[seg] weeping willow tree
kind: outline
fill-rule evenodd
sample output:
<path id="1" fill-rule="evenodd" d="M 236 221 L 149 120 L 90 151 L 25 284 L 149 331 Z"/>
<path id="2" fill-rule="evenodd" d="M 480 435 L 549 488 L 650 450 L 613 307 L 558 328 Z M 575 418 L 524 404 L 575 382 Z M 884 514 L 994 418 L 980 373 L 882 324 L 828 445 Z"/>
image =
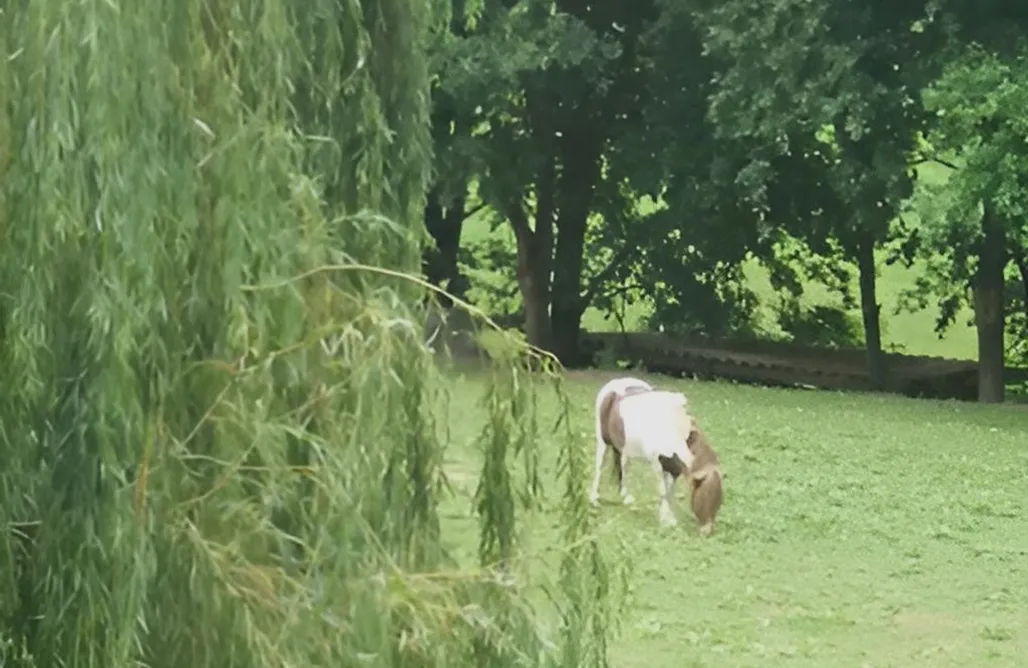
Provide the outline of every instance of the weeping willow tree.
<path id="1" fill-rule="evenodd" d="M 457 571 L 444 552 L 436 505 L 442 494 L 443 431 L 435 418 L 445 384 L 412 324 L 410 308 L 422 289 L 405 277 L 419 268 L 423 195 L 430 166 L 424 38 L 431 25 L 430 4 L 398 0 L 338 1 L 224 0 L 34 0 L 0 4 L 0 370 L 0 514 L 7 529 L 0 554 L 1 665 L 115 667 L 564 665 L 604 665 L 610 618 L 608 569 L 592 536 L 581 490 L 585 457 L 564 423 L 564 539 L 555 616 L 538 616 L 515 575 L 517 497 L 538 498 L 535 396 L 538 383 L 518 352 L 491 367 L 481 439 L 483 481 L 474 503 L 481 525 L 481 568 Z"/>

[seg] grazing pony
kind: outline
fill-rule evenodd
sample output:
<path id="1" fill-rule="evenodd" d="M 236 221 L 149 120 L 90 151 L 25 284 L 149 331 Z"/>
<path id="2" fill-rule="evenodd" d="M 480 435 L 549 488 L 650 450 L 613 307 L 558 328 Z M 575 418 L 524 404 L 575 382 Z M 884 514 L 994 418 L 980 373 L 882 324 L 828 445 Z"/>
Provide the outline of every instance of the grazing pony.
<path id="1" fill-rule="evenodd" d="M 691 505 L 701 536 L 710 536 L 714 530 L 716 517 L 723 500 L 723 481 L 724 477 L 717 455 L 699 426 L 694 422 L 688 438 L 688 446 L 693 456 L 689 477 L 691 489 Z"/>
<path id="2" fill-rule="evenodd" d="M 628 505 L 634 501 L 625 484 L 625 470 L 629 459 L 643 459 L 649 461 L 656 475 L 660 499 L 659 518 L 664 526 L 674 526 L 677 522 L 671 510 L 672 489 L 675 479 L 688 471 L 694 457 L 686 443 L 692 428 L 692 420 L 686 412 L 687 399 L 682 393 L 656 390 L 643 381 L 632 378 L 619 378 L 609 382 L 601 388 L 596 397 L 596 452 L 594 478 L 590 498 L 592 505 L 598 504 L 598 484 L 604 456 L 608 447 L 614 450 L 614 468 L 623 502 Z"/>

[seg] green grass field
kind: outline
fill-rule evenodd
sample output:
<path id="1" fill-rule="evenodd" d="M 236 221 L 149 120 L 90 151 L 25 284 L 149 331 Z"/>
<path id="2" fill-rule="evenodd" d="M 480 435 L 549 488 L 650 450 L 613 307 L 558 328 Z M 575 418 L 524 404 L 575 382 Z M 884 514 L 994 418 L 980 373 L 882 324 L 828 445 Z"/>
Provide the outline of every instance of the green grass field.
<path id="1" fill-rule="evenodd" d="M 609 541 L 623 535 L 636 568 L 632 574 L 630 604 L 610 657 L 615 668 L 670 668 L 710 666 L 876 666 L 1022 666 L 1028 653 L 1028 450 L 1028 424 L 1022 407 L 985 406 L 822 391 L 776 390 L 720 383 L 680 381 L 643 374 L 642 378 L 683 391 L 718 451 L 728 476 L 718 533 L 706 541 L 695 534 L 683 490 L 678 491 L 680 527 L 666 532 L 657 527 L 655 486 L 645 465 L 630 466 L 627 477 L 637 505 L 619 506 L 608 461 L 604 471 L 596 530 Z M 475 559 L 475 523 L 469 512 L 479 460 L 469 445 L 481 427 L 481 381 L 472 373 L 456 380 L 449 421 L 452 438 L 447 467 L 456 493 L 444 506 L 444 529 L 461 559 Z M 545 551 L 558 527 L 554 465 L 559 444 L 546 428 L 553 414 L 545 415 L 542 444 L 548 496 L 545 509 L 522 518 L 526 552 Z M 573 427 L 591 463 L 593 397 L 611 373 L 571 372 L 566 386 L 573 403 Z M 555 577 L 554 555 L 537 564 L 538 572 Z M 583 496 L 590 480 L 581 480 Z"/>

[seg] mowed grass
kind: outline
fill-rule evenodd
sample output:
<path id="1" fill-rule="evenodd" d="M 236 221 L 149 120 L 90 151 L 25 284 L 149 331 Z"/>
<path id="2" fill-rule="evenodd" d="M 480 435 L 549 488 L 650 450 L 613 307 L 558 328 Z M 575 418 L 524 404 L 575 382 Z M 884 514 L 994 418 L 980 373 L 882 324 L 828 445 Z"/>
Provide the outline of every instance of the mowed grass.
<path id="1" fill-rule="evenodd" d="M 641 375 L 658 385 L 685 391 L 696 414 L 718 450 L 727 473 L 726 498 L 715 537 L 704 540 L 696 534 L 683 488 L 678 491 L 680 527 L 667 532 L 657 528 L 655 483 L 645 464 L 635 463 L 627 471 L 636 506 L 619 506 L 608 459 L 604 468 L 596 531 L 608 543 L 624 538 L 632 569 L 629 607 L 611 653 L 612 665 L 621 668 L 704 666 L 1021 666 L 1028 650 L 1028 421 L 1024 408 L 921 401 L 896 397 L 760 388 Z M 480 459 L 471 444 L 482 426 L 481 380 L 474 372 L 455 378 L 449 420 L 452 439 L 447 465 L 456 494 L 444 504 L 444 529 L 458 557 L 472 564 L 477 546 L 476 523 L 470 512 Z M 525 554 L 544 554 L 530 570 L 555 579 L 557 558 L 551 551 L 559 524 L 560 487 L 554 475 L 560 437 L 551 428 L 556 402 L 544 391 L 541 442 L 547 497 L 543 510 L 521 516 Z M 571 372 L 565 387 L 572 401 L 572 428 L 590 466 L 580 482 L 581 494 L 587 494 L 594 450 L 592 412 L 594 394 L 613 373 Z"/>

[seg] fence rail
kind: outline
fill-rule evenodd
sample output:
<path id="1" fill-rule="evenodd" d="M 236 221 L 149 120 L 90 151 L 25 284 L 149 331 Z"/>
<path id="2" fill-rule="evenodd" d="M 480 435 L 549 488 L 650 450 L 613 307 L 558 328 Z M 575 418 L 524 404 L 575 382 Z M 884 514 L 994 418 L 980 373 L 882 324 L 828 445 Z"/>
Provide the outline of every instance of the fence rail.
<path id="1" fill-rule="evenodd" d="M 680 375 L 723 378 L 747 382 L 786 386 L 809 386 L 827 389 L 852 390 L 874 390 L 867 372 L 865 352 L 861 349 L 833 349 L 766 341 L 710 340 L 676 337 L 658 333 L 640 332 L 597 332 L 583 334 L 583 343 L 592 351 L 609 350 L 618 358 L 636 363 L 650 371 Z M 978 371 L 976 361 L 886 353 L 888 376 L 885 391 L 912 396 L 973 400 L 977 398 Z M 1022 369 L 1008 369 L 1008 379 L 1028 376 Z"/>

